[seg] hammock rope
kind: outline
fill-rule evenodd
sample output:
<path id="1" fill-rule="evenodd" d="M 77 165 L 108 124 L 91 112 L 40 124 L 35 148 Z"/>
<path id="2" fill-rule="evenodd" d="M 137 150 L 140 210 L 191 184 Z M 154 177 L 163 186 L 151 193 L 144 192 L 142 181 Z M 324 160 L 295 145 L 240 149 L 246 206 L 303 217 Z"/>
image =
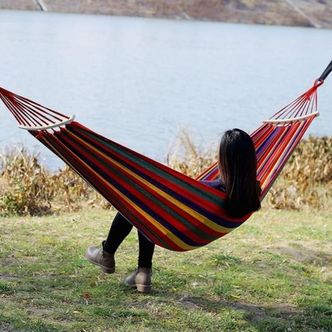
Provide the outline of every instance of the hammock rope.
<path id="1" fill-rule="evenodd" d="M 103 196 L 122 214 L 151 241 L 162 247 L 177 251 L 191 250 L 205 245 L 225 235 L 238 227 L 252 215 L 248 214 L 240 218 L 231 218 L 224 209 L 226 197 L 224 192 L 203 184 L 200 180 L 216 180 L 219 175 L 218 163 L 215 163 L 195 179 L 191 178 L 96 133 L 77 122 L 71 117 L 62 114 L 0 87 L 0 97 L 22 128 L 26 129 L 42 143 L 57 155 Z M 274 115 L 251 134 L 255 146 L 257 158 L 257 177 L 262 189 L 261 200 L 265 196 L 309 126 L 317 115 L 317 89 L 325 81 L 319 78 L 310 89 Z"/>
<path id="2" fill-rule="evenodd" d="M 3 102 L 14 116 L 18 123 L 20 128 L 31 130 L 33 127 L 33 130 L 42 130 L 46 127 L 50 127 L 62 125 L 67 123 L 73 120 L 73 116 L 70 117 L 66 115 L 60 113 L 49 108 L 43 106 L 31 100 L 21 96 L 13 93 L 5 89 L 0 87 L 0 97 Z"/>

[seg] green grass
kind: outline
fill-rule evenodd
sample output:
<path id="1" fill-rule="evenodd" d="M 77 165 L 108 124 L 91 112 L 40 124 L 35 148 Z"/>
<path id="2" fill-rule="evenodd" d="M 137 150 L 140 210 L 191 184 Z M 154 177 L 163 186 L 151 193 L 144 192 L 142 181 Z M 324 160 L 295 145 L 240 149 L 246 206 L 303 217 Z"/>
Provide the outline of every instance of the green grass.
<path id="1" fill-rule="evenodd" d="M 80 331 L 84 332 L 113 331 L 313 331 L 332 331 L 332 254 L 331 250 L 332 228 L 332 212 L 309 209 L 300 212 L 263 209 L 237 230 L 204 248 L 185 253 L 177 253 L 157 248 L 154 261 L 153 292 L 148 295 L 139 294 L 121 284 L 121 279 L 135 268 L 137 259 L 137 245 L 136 232 L 132 233 L 120 248 L 116 257 L 117 271 L 112 275 L 106 275 L 83 258 L 87 245 L 100 243 L 107 234 L 113 212 L 89 209 L 74 213 L 43 217 L 13 217 L 0 219 L 0 331 Z M 87 303 L 84 296 L 87 292 L 90 297 Z"/>

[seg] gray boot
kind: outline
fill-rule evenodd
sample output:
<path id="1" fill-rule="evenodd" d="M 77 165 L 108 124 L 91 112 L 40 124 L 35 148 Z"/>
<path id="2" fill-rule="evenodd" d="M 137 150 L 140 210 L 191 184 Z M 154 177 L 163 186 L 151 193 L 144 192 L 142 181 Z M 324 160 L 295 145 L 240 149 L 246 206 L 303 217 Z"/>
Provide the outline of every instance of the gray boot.
<path id="1" fill-rule="evenodd" d="M 91 246 L 87 249 L 85 257 L 88 261 L 96 265 L 100 266 L 103 272 L 108 273 L 114 273 L 115 271 L 115 263 L 114 254 L 110 254 L 104 251 L 103 248 L 99 248 L 95 246 Z"/>
<path id="2" fill-rule="evenodd" d="M 135 271 L 125 278 L 123 283 L 127 286 L 131 287 L 136 288 L 138 292 L 145 293 L 149 293 L 151 290 L 151 280 L 152 270 L 151 268 L 147 268 L 139 267 L 139 268 L 135 270 Z"/>

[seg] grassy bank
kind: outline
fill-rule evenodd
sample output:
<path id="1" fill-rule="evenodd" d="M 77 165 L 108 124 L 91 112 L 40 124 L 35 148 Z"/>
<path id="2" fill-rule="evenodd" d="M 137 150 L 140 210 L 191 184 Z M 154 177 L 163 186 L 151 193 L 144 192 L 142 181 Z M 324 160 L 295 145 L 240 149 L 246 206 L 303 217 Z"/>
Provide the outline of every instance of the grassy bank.
<path id="1" fill-rule="evenodd" d="M 332 255 L 331 251 L 332 225 L 332 210 L 306 209 L 302 211 L 279 211 L 266 207 L 234 232 L 204 248 L 185 253 L 176 253 L 157 248 L 155 258 L 153 281 L 153 292 L 149 295 L 141 295 L 121 285 L 122 278 L 136 266 L 137 246 L 135 231 L 120 249 L 117 256 L 117 272 L 113 275 L 105 275 L 83 258 L 87 245 L 100 243 L 107 233 L 113 212 L 100 209 L 88 209 L 80 212 L 63 214 L 59 216 L 0 218 L 1 239 L 0 258 L 0 331 L 83 331 L 87 332 L 112 331 L 331 331 L 332 321 Z"/>

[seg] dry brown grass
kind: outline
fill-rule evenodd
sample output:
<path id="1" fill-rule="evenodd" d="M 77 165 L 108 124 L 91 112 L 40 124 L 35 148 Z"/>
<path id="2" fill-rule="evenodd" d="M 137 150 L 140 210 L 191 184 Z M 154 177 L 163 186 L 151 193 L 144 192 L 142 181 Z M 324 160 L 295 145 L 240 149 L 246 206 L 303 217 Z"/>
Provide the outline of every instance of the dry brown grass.
<path id="1" fill-rule="evenodd" d="M 7 215 L 15 214 L 22 215 L 35 215 L 46 214 L 58 211 L 72 211 L 77 210 L 86 204 L 95 205 L 105 204 L 103 199 L 93 191 L 91 187 L 84 182 L 80 177 L 67 167 L 60 171 L 54 174 L 49 171 L 38 162 L 38 156 L 27 152 L 24 148 L 18 148 L 0 156 L 1 163 L 0 184 L 0 213 Z"/>
<path id="2" fill-rule="evenodd" d="M 15 213 L 20 214 L 36 214 L 49 211 L 51 207 L 50 201 L 53 195 L 53 188 L 48 185 L 49 179 L 48 173 L 45 170 L 38 162 L 36 156 L 30 155 L 23 149 L 18 149 L 5 155 L 1 156 L 2 170 L 1 176 L 0 211 L 7 214 Z"/>
<path id="3" fill-rule="evenodd" d="M 1 160 L 0 187 L 0 214 L 37 215 L 63 211 L 74 211 L 86 206 L 101 206 L 109 209 L 109 204 L 77 175 L 67 167 L 56 173 L 51 173 L 38 162 L 38 156 L 29 153 L 24 149 L 16 149 L 0 156 Z M 283 171 L 281 175 L 268 194 L 266 201 L 270 206 L 280 209 L 299 209 L 304 206 L 325 207 L 332 194 L 332 137 L 310 137 L 301 142 Z M 199 148 L 192 138 L 185 132 L 181 132 L 167 157 L 167 162 L 169 166 L 191 177 L 195 177 L 216 160 L 216 150 L 212 148 Z"/>
<path id="4" fill-rule="evenodd" d="M 167 165 L 172 168 L 177 170 L 184 174 L 194 178 L 199 175 L 213 163 L 216 161 L 217 148 L 207 147 L 202 148 L 197 145 L 189 134 L 184 129 L 178 134 L 177 138 L 171 147 L 168 153 L 167 158 Z"/>
<path id="5" fill-rule="evenodd" d="M 290 160 L 285 167 L 280 178 L 271 189 L 268 197 L 268 201 L 274 208 L 287 208 L 298 209 L 305 205 L 322 208 L 327 204 L 327 200 L 332 194 L 332 137 L 311 137 L 302 141 L 294 152 Z"/>

